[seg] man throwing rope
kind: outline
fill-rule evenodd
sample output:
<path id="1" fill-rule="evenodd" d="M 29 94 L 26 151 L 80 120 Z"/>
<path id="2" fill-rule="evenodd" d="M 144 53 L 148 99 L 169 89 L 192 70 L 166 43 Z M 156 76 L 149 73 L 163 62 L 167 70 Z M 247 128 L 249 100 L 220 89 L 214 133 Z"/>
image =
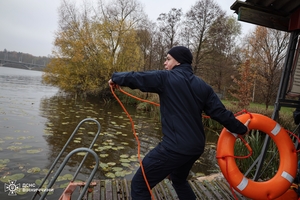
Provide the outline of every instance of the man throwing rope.
<path id="1" fill-rule="evenodd" d="M 132 89 L 139 89 L 144 92 L 150 92 L 159 94 L 162 131 L 163 135 L 161 142 L 145 156 L 142 163 L 147 179 L 145 182 L 144 178 L 140 167 L 132 179 L 131 188 L 131 195 L 133 200 L 147 200 L 151 199 L 151 195 L 147 188 L 146 181 L 152 188 L 169 175 L 171 179 L 178 196 L 182 200 L 192 200 L 197 199 L 187 180 L 188 174 L 194 163 L 203 153 L 205 145 L 205 135 L 202 120 L 202 113 L 204 112 L 212 118 L 220 123 L 232 133 L 240 134 L 244 134 L 248 132 L 248 128 L 242 123 L 234 117 L 233 113 L 227 110 L 217 96 L 211 87 L 200 78 L 193 74 L 192 65 L 193 55 L 188 48 L 181 46 L 176 46 L 168 51 L 164 65 L 166 70 L 135 72 L 124 72 L 114 73 L 108 82 L 111 87 L 126 86 Z"/>

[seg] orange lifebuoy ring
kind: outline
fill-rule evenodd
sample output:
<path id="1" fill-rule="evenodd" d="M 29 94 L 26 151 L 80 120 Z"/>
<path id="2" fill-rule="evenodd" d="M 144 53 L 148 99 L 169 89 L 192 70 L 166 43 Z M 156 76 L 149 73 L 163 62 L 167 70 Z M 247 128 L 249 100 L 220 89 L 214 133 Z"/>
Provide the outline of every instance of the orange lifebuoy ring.
<path id="1" fill-rule="evenodd" d="M 254 113 L 249 114 L 244 114 L 237 117 L 237 119 L 244 123 L 249 119 L 251 120 L 248 126 L 250 130 L 259 130 L 269 135 L 276 145 L 279 151 L 280 163 L 277 172 L 274 177 L 267 181 L 257 182 L 247 178 L 242 174 L 236 164 L 234 156 L 234 146 L 237 135 L 231 133 L 226 129 L 224 128 L 221 133 L 217 145 L 217 153 L 218 163 L 225 178 L 234 189 L 246 197 L 253 199 L 273 199 L 278 197 L 287 191 L 288 188 L 290 187 L 297 172 L 297 155 L 295 147 L 291 139 L 285 129 L 280 126 L 277 122 L 266 116 Z"/>

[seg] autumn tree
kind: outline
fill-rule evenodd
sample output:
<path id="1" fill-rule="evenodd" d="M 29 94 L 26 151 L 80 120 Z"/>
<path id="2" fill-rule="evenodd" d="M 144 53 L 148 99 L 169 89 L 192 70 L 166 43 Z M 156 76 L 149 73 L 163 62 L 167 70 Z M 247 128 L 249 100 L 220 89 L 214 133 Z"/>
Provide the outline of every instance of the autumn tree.
<path id="1" fill-rule="evenodd" d="M 107 4 L 105 4 L 100 0 L 100 11 L 98 14 L 97 18 L 103 28 L 104 28 L 102 37 L 98 38 L 104 43 L 104 47 L 110 51 L 112 62 L 111 72 L 116 71 L 136 70 L 139 69 L 140 50 L 137 43 L 137 34 L 136 30 L 142 25 L 145 19 L 145 15 L 143 9 L 141 5 L 138 1 L 134 0 L 115 0 L 111 1 Z"/>
<path id="2" fill-rule="evenodd" d="M 186 13 L 184 23 L 183 21 L 184 26 L 182 30 L 183 37 L 185 36 L 190 40 L 182 40 L 186 45 L 193 50 L 194 59 L 193 63 L 194 73 L 199 74 L 200 67 L 203 66 L 203 62 L 205 57 L 207 53 L 206 46 L 205 42 L 207 41 L 208 33 L 210 26 L 221 16 L 225 16 L 225 11 L 221 10 L 220 6 L 212 0 L 199 0 L 192 6 L 190 10 Z M 224 24 L 221 22 L 220 26 Z"/>
<path id="3" fill-rule="evenodd" d="M 249 106 L 252 99 L 252 94 L 253 84 L 255 73 L 253 73 L 253 69 L 251 68 L 251 64 L 249 59 L 247 59 L 240 67 L 238 70 L 239 72 L 239 76 L 232 76 L 233 82 L 236 85 L 231 85 L 231 89 L 230 91 L 231 95 L 237 99 L 238 101 L 237 106 L 242 109 L 246 108 Z"/>
<path id="4" fill-rule="evenodd" d="M 183 14 L 181 9 L 172 8 L 169 12 L 170 13 L 161 13 L 158 18 L 157 20 L 158 22 L 159 29 L 164 36 L 164 42 L 163 44 L 169 49 L 178 44 L 176 41 L 176 38 L 178 34 L 178 28 L 180 24 L 181 17 Z"/>
<path id="5" fill-rule="evenodd" d="M 231 81 L 230 77 L 235 74 L 238 64 L 236 60 L 235 60 L 237 37 L 241 32 L 241 25 L 233 17 L 229 16 L 219 16 L 209 28 L 205 43 L 206 55 L 203 59 L 203 65 L 201 73 L 204 78 L 216 89 L 216 91 L 221 93 L 224 88 L 229 87 L 228 83 L 232 82 Z"/>
<path id="6" fill-rule="evenodd" d="M 279 82 L 282 70 L 285 53 L 288 43 L 288 34 L 289 33 L 273 29 L 257 26 L 253 33 L 250 34 L 247 39 L 249 46 L 246 46 L 247 50 L 249 53 L 249 57 L 251 57 L 251 62 L 254 66 L 257 74 L 257 85 L 259 85 L 256 90 L 256 94 L 261 96 L 261 101 L 264 101 L 267 110 L 271 102 L 275 100 L 278 89 Z"/>
<path id="7" fill-rule="evenodd" d="M 144 24 L 137 29 L 137 42 L 140 48 L 143 59 L 143 64 L 141 64 L 142 68 L 140 69 L 145 70 L 149 70 L 154 69 L 154 67 L 156 64 L 155 59 L 156 55 L 154 47 L 154 40 L 155 30 L 156 28 L 155 23 L 151 22 L 146 20 Z"/>
<path id="8" fill-rule="evenodd" d="M 136 27 L 141 18 L 140 12 L 142 12 L 140 5 L 133 0 L 115 0 L 111 2 L 109 6 L 99 1 L 99 6 L 96 8 L 85 2 L 80 10 L 74 3 L 63 0 L 59 10 L 59 29 L 56 34 L 55 43 L 54 41 L 55 48 L 53 52 L 54 57 L 47 67 L 43 78 L 43 82 L 57 86 L 63 90 L 68 92 L 97 95 L 102 91 L 107 88 L 107 82 L 113 71 L 121 71 L 138 69 L 140 62 L 140 51 L 136 42 Z"/>

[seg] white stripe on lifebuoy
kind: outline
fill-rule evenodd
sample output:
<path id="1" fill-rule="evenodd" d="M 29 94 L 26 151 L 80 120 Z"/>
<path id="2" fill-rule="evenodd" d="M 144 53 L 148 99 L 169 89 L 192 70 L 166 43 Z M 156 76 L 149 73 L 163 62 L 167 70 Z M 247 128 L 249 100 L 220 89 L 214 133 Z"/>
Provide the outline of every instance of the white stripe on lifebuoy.
<path id="1" fill-rule="evenodd" d="M 271 132 L 272 134 L 276 136 L 280 131 L 281 129 L 281 127 L 277 122 L 276 125 L 272 131 Z"/>
<path id="2" fill-rule="evenodd" d="M 238 189 L 242 191 L 247 187 L 248 183 L 248 179 L 244 177 L 243 178 L 241 182 L 237 187 Z"/>
<path id="3" fill-rule="evenodd" d="M 291 183 L 292 183 L 294 179 L 293 176 L 292 176 L 288 173 L 284 171 L 283 171 L 281 175 L 281 176 L 287 180 Z"/>

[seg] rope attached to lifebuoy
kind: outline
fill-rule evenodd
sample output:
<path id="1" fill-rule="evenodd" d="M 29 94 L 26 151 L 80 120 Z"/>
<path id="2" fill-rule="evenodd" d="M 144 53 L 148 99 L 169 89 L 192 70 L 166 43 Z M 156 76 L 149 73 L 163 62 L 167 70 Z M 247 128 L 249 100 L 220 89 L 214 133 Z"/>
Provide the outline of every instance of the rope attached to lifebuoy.
<path id="1" fill-rule="evenodd" d="M 284 193 L 289 188 L 292 183 L 297 171 L 297 151 L 296 151 L 293 143 L 286 130 L 281 127 L 277 122 L 266 116 L 254 113 L 250 113 L 252 115 L 244 114 L 236 117 L 243 123 L 244 123 L 252 117 L 249 126 L 248 126 L 250 130 L 258 130 L 268 134 L 277 146 L 280 158 L 280 163 L 277 172 L 274 177 L 267 181 L 263 182 L 256 182 L 245 177 L 240 171 L 234 159 L 234 146 L 237 136 L 224 129 L 221 132 L 217 146 L 217 157 L 220 168 L 225 178 L 234 189 L 245 196 L 252 199 L 273 199 L 278 197 Z"/>

